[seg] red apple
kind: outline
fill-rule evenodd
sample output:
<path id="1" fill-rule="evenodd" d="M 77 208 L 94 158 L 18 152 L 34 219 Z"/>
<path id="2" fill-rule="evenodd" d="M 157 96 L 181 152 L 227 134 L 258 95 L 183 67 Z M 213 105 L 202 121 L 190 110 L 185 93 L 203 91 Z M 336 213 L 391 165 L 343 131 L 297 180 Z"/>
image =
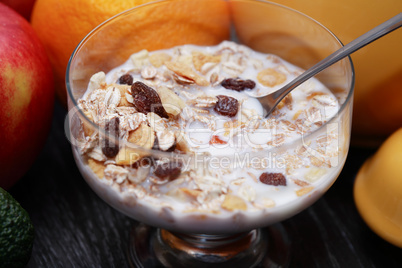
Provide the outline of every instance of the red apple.
<path id="1" fill-rule="evenodd" d="M 0 1 L 10 7 L 16 11 L 26 19 L 29 21 L 30 19 L 34 4 L 36 0 L 0 0 Z"/>
<path id="2" fill-rule="evenodd" d="M 15 11 L 0 2 L 0 187 L 8 189 L 20 178 L 25 174 L 32 164 L 43 146 L 50 128 L 54 101 L 54 86 L 51 66 L 43 47 L 29 23 Z"/>

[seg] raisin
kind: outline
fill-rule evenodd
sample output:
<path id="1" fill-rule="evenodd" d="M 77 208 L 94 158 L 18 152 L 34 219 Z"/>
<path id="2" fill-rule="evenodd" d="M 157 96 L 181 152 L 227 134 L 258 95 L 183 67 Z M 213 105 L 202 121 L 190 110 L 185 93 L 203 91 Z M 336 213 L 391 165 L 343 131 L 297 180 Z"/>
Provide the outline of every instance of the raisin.
<path id="1" fill-rule="evenodd" d="M 146 114 L 150 112 L 154 112 L 161 117 L 168 118 L 168 114 L 162 105 L 161 100 L 157 92 L 152 88 L 141 82 L 137 81 L 131 87 L 132 94 L 134 101 L 134 105 L 138 112 Z"/>
<path id="2" fill-rule="evenodd" d="M 103 140 L 102 147 L 102 151 L 105 156 L 111 158 L 116 156 L 119 151 L 119 144 L 109 140 L 114 136 L 119 138 L 119 118 L 115 117 L 106 123 L 105 128 L 106 136 Z"/>
<path id="3" fill-rule="evenodd" d="M 158 178 L 165 179 L 173 180 L 177 178 L 180 174 L 181 172 L 182 164 L 181 163 L 176 161 L 171 161 L 173 162 L 165 162 L 156 166 L 154 173 Z"/>
<path id="4" fill-rule="evenodd" d="M 249 89 L 253 89 L 256 85 L 254 81 L 249 79 L 245 80 L 243 80 L 239 78 L 227 78 L 229 79 L 224 79 L 221 83 L 221 84 L 224 88 L 234 90 L 239 92 L 245 90 L 246 88 Z"/>
<path id="5" fill-rule="evenodd" d="M 230 117 L 233 117 L 237 114 L 238 110 L 238 100 L 232 97 L 223 95 L 222 95 L 215 96 L 219 99 L 215 106 L 214 109 L 218 114 Z"/>
<path id="6" fill-rule="evenodd" d="M 129 74 L 125 74 L 123 75 L 118 79 L 118 83 L 121 84 L 132 85 L 133 83 L 133 77 Z"/>
<path id="7" fill-rule="evenodd" d="M 286 186 L 286 180 L 285 176 L 281 173 L 268 173 L 266 172 L 261 174 L 259 179 L 262 183 L 270 185 L 277 186 L 281 185 L 282 186 Z"/>

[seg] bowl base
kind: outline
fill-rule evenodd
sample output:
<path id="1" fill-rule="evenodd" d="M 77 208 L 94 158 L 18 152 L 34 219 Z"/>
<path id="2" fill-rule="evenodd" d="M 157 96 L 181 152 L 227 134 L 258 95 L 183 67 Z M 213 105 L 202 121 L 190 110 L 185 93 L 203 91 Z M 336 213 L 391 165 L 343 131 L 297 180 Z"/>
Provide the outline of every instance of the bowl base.
<path id="1" fill-rule="evenodd" d="M 141 223 L 138 223 L 133 226 L 130 236 L 128 254 L 129 260 L 131 267 L 145 268 L 162 267 L 193 267 L 191 268 L 206 267 L 210 268 L 217 267 L 221 268 L 230 267 L 254 267 L 258 268 L 279 267 L 287 267 L 290 260 L 290 240 L 284 228 L 280 223 L 265 228 L 250 230 L 252 231 L 237 234 L 223 235 L 185 234 L 172 232 L 162 229 L 151 227 Z"/>

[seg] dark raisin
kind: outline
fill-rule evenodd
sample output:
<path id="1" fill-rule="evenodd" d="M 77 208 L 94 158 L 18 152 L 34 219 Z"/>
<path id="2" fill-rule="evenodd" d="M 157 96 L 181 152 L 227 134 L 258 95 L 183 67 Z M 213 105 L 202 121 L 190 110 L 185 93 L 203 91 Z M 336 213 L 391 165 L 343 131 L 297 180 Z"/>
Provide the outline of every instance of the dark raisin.
<path id="1" fill-rule="evenodd" d="M 132 85 L 133 83 L 133 77 L 129 74 L 125 74 L 123 75 L 118 79 L 118 83 L 121 84 Z"/>
<path id="2" fill-rule="evenodd" d="M 218 101 L 215 106 L 214 109 L 218 114 L 230 117 L 233 117 L 237 114 L 238 110 L 238 100 L 232 97 L 224 95 L 220 95 L 216 96 L 218 99 Z"/>
<path id="3" fill-rule="evenodd" d="M 224 79 L 221 83 L 221 85 L 227 89 L 229 89 L 237 91 L 242 91 L 246 89 L 253 89 L 256 85 L 254 81 L 249 79 L 245 80 L 238 78 L 227 78 L 229 79 Z"/>
<path id="4" fill-rule="evenodd" d="M 157 92 L 152 88 L 141 82 L 137 81 L 131 87 L 132 94 L 134 101 L 134 105 L 138 112 L 146 114 L 150 112 L 154 112 L 161 117 L 168 118 L 168 114 L 162 105 L 161 100 Z"/>
<path id="5" fill-rule="evenodd" d="M 285 176 L 281 173 L 268 173 L 266 172 L 261 174 L 259 179 L 262 183 L 270 185 L 277 186 L 281 185 L 282 186 L 286 186 L 286 180 Z"/>
<path id="6" fill-rule="evenodd" d="M 116 156 L 119 151 L 119 147 L 117 139 L 115 143 L 113 140 L 113 137 L 119 137 L 119 119 L 120 118 L 116 117 L 109 120 L 111 121 L 106 122 L 105 129 L 106 135 L 103 139 L 102 147 L 102 151 L 105 156 L 111 158 Z"/>
<path id="7" fill-rule="evenodd" d="M 180 175 L 182 166 L 183 165 L 179 162 L 175 161 L 170 161 L 172 162 L 165 162 L 156 166 L 154 173 L 158 178 L 165 179 L 173 180 L 177 178 Z"/>

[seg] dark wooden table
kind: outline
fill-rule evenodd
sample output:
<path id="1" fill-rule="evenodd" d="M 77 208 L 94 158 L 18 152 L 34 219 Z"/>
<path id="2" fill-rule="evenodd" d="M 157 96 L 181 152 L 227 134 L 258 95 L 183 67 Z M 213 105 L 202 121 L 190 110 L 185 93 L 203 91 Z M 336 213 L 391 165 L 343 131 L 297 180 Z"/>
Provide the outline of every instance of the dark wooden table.
<path id="1" fill-rule="evenodd" d="M 92 191 L 81 176 L 75 164 L 69 144 L 64 133 L 64 119 L 67 112 L 56 102 L 52 128 L 45 147 L 28 173 L 9 191 L 28 212 L 34 224 L 36 235 L 31 259 L 27 267 L 128 267 L 126 254 L 130 229 L 135 222 L 109 206 Z M 352 192 L 355 175 L 365 159 L 374 153 L 373 149 L 352 148 L 343 171 L 333 187 L 315 204 L 301 213 L 282 223 L 289 235 L 292 242 L 290 267 L 402 267 L 402 250 L 384 241 L 369 229 L 356 210 Z"/>

